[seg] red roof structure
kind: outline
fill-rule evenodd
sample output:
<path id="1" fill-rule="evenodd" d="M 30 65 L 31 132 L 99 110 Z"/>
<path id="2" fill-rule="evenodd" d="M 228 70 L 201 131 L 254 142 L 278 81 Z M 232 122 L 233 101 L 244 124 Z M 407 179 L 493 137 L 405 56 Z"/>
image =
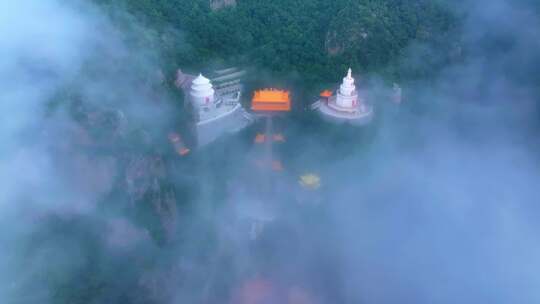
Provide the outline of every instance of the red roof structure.
<path id="1" fill-rule="evenodd" d="M 170 133 L 168 137 L 175 150 L 180 156 L 185 156 L 187 155 L 192 151 L 188 148 L 187 148 L 183 141 L 181 137 L 178 133 Z"/>
<path id="2" fill-rule="evenodd" d="M 264 90 L 255 91 L 252 101 L 251 109 L 256 112 L 287 112 L 291 110 L 290 92 L 282 90 L 270 89 L 262 89 Z"/>
<path id="3" fill-rule="evenodd" d="M 333 95 L 332 91 L 328 90 L 325 90 L 321 92 L 320 95 L 321 97 L 328 98 L 332 96 Z"/>
<path id="4" fill-rule="evenodd" d="M 255 143 L 260 144 L 265 142 L 266 136 L 263 134 L 257 134 L 255 138 Z"/>

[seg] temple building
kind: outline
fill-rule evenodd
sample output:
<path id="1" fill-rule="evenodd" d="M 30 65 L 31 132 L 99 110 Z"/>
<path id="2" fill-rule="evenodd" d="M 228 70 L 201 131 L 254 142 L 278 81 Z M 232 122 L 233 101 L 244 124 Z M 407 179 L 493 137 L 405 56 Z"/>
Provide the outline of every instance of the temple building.
<path id="1" fill-rule="evenodd" d="M 291 111 L 291 100 L 289 91 L 272 89 L 262 89 L 254 92 L 251 106 L 251 110 L 257 115 L 264 118 L 266 122 L 265 130 L 264 134 L 259 133 L 255 138 L 255 143 L 264 145 L 266 148 L 266 155 L 260 164 L 260 167 L 271 168 L 273 171 L 278 172 L 283 171 L 283 167 L 280 161 L 273 158 L 273 147 L 274 143 L 281 143 L 286 141 L 282 133 L 274 133 L 273 122 L 273 117 Z"/>
<path id="2" fill-rule="evenodd" d="M 231 68 L 216 70 L 210 73 L 210 78 L 216 92 L 216 94 L 221 95 L 234 94 L 241 91 L 243 87 L 242 82 L 242 77 L 244 77 L 246 73 L 245 71 L 235 67 Z"/>
<path id="3" fill-rule="evenodd" d="M 214 109 L 218 106 L 215 102 L 215 92 L 211 83 L 210 84 L 210 80 L 200 74 L 192 82 L 190 94 L 191 101 L 195 107 L 199 110 L 199 113 L 210 113 L 209 109 Z"/>
<path id="4" fill-rule="evenodd" d="M 252 105 L 251 109 L 255 112 L 266 116 L 283 112 L 287 112 L 291 111 L 291 107 L 290 92 L 281 90 L 271 89 L 262 89 L 264 90 L 255 91 L 252 101 Z"/>
<path id="5" fill-rule="evenodd" d="M 328 90 L 323 91 L 320 96 L 320 99 L 311 107 L 317 110 L 325 120 L 332 122 L 343 123 L 349 123 L 355 125 L 364 125 L 372 121 L 373 115 L 373 107 L 365 102 L 364 97 L 360 95 L 356 88 L 355 80 L 352 76 L 352 72 L 350 68 L 340 87 L 335 94 Z"/>
<path id="6" fill-rule="evenodd" d="M 222 135 L 234 133 L 246 127 L 254 121 L 254 117 L 245 111 L 240 102 L 242 95 L 242 86 L 240 77 L 244 75 L 243 71 L 233 68 L 216 72 L 219 85 L 217 89 L 214 88 L 213 81 L 200 74 L 196 77 L 183 74 L 177 76 L 177 86 L 186 92 L 193 110 L 195 118 L 197 145 L 199 147 L 206 145 L 214 141 Z"/>
<path id="7" fill-rule="evenodd" d="M 280 203 L 288 201 L 282 198 L 289 195 L 289 185 L 283 175 L 285 169 L 278 154 L 274 153 L 274 147 L 286 141 L 285 135 L 274 130 L 274 119 L 291 111 L 292 103 L 289 91 L 274 89 L 262 89 L 254 92 L 250 108 L 254 116 L 262 121 L 259 132 L 253 137 L 254 147 L 250 152 L 245 154 L 245 170 L 237 170 L 238 174 L 242 174 L 238 180 L 234 179 L 229 180 L 228 196 L 240 231 L 244 231 L 249 240 L 256 241 L 266 231 L 266 227 L 272 224 L 280 214 L 282 208 Z"/>

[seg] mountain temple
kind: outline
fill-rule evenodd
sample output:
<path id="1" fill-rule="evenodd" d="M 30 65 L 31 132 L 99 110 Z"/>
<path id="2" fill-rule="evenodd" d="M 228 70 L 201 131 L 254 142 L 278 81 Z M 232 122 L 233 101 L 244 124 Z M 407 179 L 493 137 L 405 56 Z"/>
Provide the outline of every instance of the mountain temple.
<path id="1" fill-rule="evenodd" d="M 339 89 L 337 90 L 335 95 L 329 90 L 323 91 L 320 96 L 320 100 L 313 105 L 313 108 L 317 110 L 325 120 L 332 122 L 343 123 L 349 123 L 355 125 L 364 125 L 372 121 L 374 112 L 372 106 L 366 103 L 364 97 L 360 95 L 356 88 L 355 80 L 352 76 L 352 70 L 349 68 L 347 75 L 343 79 L 343 81 Z"/>
<path id="2" fill-rule="evenodd" d="M 216 80 L 219 84 L 217 89 L 214 88 L 213 81 L 200 74 L 196 77 L 183 74 L 177 77 L 177 86 L 183 89 L 189 97 L 189 101 L 194 112 L 197 142 L 197 146 L 201 147 L 214 141 L 223 135 L 237 132 L 252 123 L 254 119 L 250 114 L 245 111 L 240 102 L 242 95 L 242 86 L 240 77 L 244 75 L 243 71 L 233 68 L 216 72 Z"/>

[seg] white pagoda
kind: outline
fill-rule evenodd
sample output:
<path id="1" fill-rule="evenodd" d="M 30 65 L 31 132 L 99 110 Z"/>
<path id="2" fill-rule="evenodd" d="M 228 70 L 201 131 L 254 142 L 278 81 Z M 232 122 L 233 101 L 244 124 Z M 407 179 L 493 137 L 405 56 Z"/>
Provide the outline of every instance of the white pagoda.
<path id="1" fill-rule="evenodd" d="M 211 83 L 210 80 L 200 74 L 192 82 L 190 94 L 191 100 L 196 108 L 200 110 L 212 107 L 214 104 L 215 96 L 215 92 Z"/>
<path id="2" fill-rule="evenodd" d="M 323 92 L 319 101 L 314 104 L 313 108 L 318 110 L 322 116 L 324 118 L 329 121 L 338 123 L 347 122 L 356 125 L 363 125 L 371 122 L 373 115 L 373 107 L 367 104 L 363 98 L 361 97 L 356 89 L 355 80 L 352 76 L 352 70 L 349 68 L 348 72 L 341 85 L 335 95 L 328 91 Z"/>
<path id="3" fill-rule="evenodd" d="M 216 98 L 214 88 L 210 82 L 210 79 L 206 78 L 201 74 L 191 82 L 191 89 L 189 93 L 190 98 L 194 108 L 198 111 L 199 116 L 199 120 L 203 120 L 207 117 L 204 116 L 212 116 L 212 114 L 218 114 L 212 110 L 216 109 Z"/>
<path id="4" fill-rule="evenodd" d="M 189 94 L 190 100 L 196 113 L 197 119 L 196 125 L 197 131 L 198 146 L 203 146 L 213 141 L 225 133 L 234 133 L 245 127 L 252 122 L 252 118 L 248 114 L 243 108 L 240 103 L 241 93 L 241 87 L 233 92 L 219 93 L 215 91 L 211 81 L 200 73 L 196 78 L 192 80 Z"/>

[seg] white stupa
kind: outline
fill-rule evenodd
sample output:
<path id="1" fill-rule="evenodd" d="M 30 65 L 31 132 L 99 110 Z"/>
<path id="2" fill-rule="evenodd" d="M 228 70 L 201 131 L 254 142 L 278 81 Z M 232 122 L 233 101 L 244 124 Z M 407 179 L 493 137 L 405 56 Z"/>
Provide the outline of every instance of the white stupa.
<path id="1" fill-rule="evenodd" d="M 190 94 L 191 100 L 196 108 L 200 111 L 204 111 L 208 112 L 210 108 L 212 108 L 214 104 L 215 96 L 215 92 L 211 83 L 210 80 L 205 77 L 201 74 L 192 81 Z"/>
<path id="2" fill-rule="evenodd" d="M 203 146 L 215 140 L 223 134 L 236 132 L 250 124 L 253 120 L 240 104 L 241 92 L 241 86 L 236 85 L 235 90 L 230 90 L 226 92 L 216 92 L 211 81 L 200 73 L 191 83 L 190 92 L 189 91 L 190 100 L 197 115 L 196 128 L 197 126 L 197 138 L 198 146 Z"/>
<path id="3" fill-rule="evenodd" d="M 348 111 L 354 111 L 358 102 L 358 93 L 354 84 L 355 80 L 352 76 L 352 70 L 349 68 L 347 76 L 344 78 L 339 90 L 337 93 L 337 98 L 335 106 L 339 107 L 339 110 Z"/>
<path id="4" fill-rule="evenodd" d="M 356 89 L 355 80 L 352 76 L 352 70 L 349 68 L 348 72 L 336 94 L 332 96 L 325 96 L 321 95 L 322 99 L 314 104 L 313 108 L 317 109 L 326 120 L 334 122 L 347 122 L 356 125 L 363 125 L 368 123 L 372 120 L 373 114 L 373 109 L 371 105 L 366 104 L 365 100 L 361 97 Z"/>

